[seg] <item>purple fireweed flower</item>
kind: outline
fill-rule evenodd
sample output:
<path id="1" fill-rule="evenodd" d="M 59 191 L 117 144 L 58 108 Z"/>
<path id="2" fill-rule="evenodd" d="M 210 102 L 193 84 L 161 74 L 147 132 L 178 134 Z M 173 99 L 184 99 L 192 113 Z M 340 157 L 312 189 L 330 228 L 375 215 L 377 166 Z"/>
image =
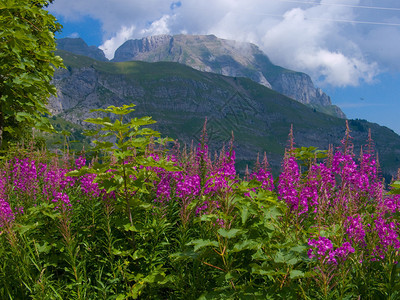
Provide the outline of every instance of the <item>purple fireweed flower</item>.
<path id="1" fill-rule="evenodd" d="M 58 192 L 55 196 L 53 200 L 51 201 L 57 204 L 56 209 L 61 208 L 64 210 L 69 208 L 67 207 L 72 207 L 72 205 L 70 202 L 69 197 L 66 193 Z"/>
<path id="2" fill-rule="evenodd" d="M 341 247 L 338 247 L 334 252 L 334 256 L 339 258 L 343 258 L 345 260 L 348 255 L 355 252 L 355 250 L 351 245 L 349 242 L 344 242 Z"/>
<path id="3" fill-rule="evenodd" d="M 222 219 L 217 219 L 217 224 L 222 227 L 224 227 L 225 223 L 226 222 Z"/>
<path id="4" fill-rule="evenodd" d="M 35 198 L 36 196 L 37 185 L 38 181 L 37 172 L 35 161 L 27 159 L 29 158 L 21 159 L 15 158 L 15 162 L 13 164 L 13 169 L 12 174 L 14 191 L 21 194 L 21 193 L 30 195 L 31 197 Z"/>
<path id="5" fill-rule="evenodd" d="M 397 233 L 399 226 L 393 222 L 386 222 L 380 215 L 374 222 L 374 232 L 378 235 L 379 243 L 375 249 L 374 254 L 380 256 L 383 260 L 385 253 L 391 249 L 397 250 L 400 249 L 400 244 L 399 237 Z"/>
<path id="6" fill-rule="evenodd" d="M 38 172 L 37 174 L 38 178 L 42 178 L 45 173 L 46 173 L 47 169 L 47 164 L 43 163 L 39 163 L 38 166 Z"/>
<path id="7" fill-rule="evenodd" d="M 314 251 L 316 250 L 317 251 L 318 259 L 320 259 L 332 250 L 333 250 L 333 245 L 331 241 L 328 238 L 319 236 L 318 240 L 313 239 L 309 239 L 308 244 L 310 246 L 316 249 L 310 249 L 309 248 L 308 254 L 309 258 L 313 258 L 317 256 L 315 255 Z"/>
<path id="8" fill-rule="evenodd" d="M 235 180 L 236 174 L 235 165 L 234 167 L 235 159 L 235 152 L 232 150 L 231 154 L 227 153 L 220 159 L 215 171 L 209 173 L 206 180 L 204 194 L 207 195 L 213 195 L 221 191 L 228 189 L 230 189 L 229 182 Z"/>
<path id="9" fill-rule="evenodd" d="M 344 225 L 347 236 L 349 240 L 350 241 L 354 244 L 355 243 L 361 245 L 365 245 L 365 236 L 366 234 L 362 223 L 362 219 L 360 215 L 356 215 L 353 217 L 348 217 L 346 220 Z"/>
<path id="10" fill-rule="evenodd" d="M 313 239 L 309 239 L 308 244 L 311 248 L 307 252 L 309 258 L 311 259 L 315 257 L 319 260 L 322 260 L 323 263 L 333 264 L 337 264 L 337 259 L 345 260 L 350 253 L 354 253 L 355 249 L 351 245 L 349 242 L 345 242 L 338 248 L 334 249 L 333 244 L 328 238 L 319 236 L 318 240 Z"/>
<path id="11" fill-rule="evenodd" d="M 380 199 L 382 195 L 382 182 L 378 181 L 377 174 L 376 162 L 370 154 L 361 154 L 361 158 L 359 166 L 355 163 L 351 154 L 344 154 L 340 152 L 336 152 L 332 161 L 332 170 L 340 179 L 341 189 L 336 201 L 341 201 L 341 205 L 346 205 L 350 198 L 356 205 L 356 207 L 366 202 L 362 199 Z"/>
<path id="12" fill-rule="evenodd" d="M 208 208 L 208 201 L 204 201 L 202 205 L 197 207 L 196 210 L 196 215 L 202 215 L 202 213 L 206 211 Z"/>
<path id="13" fill-rule="evenodd" d="M 200 182 L 200 176 L 198 175 L 185 175 L 182 181 L 178 181 L 176 184 L 176 195 L 181 198 L 188 197 L 192 197 L 196 196 L 200 194 L 201 187 Z"/>
<path id="14" fill-rule="evenodd" d="M 82 156 L 80 156 L 75 160 L 75 164 L 77 169 L 81 169 L 82 167 L 86 165 L 86 158 Z"/>
<path id="15" fill-rule="evenodd" d="M 92 199 L 96 198 L 100 196 L 101 192 L 98 186 L 98 183 L 94 181 L 96 177 L 96 174 L 95 174 L 88 173 L 80 177 L 81 187 L 82 192 L 91 199 Z"/>
<path id="16" fill-rule="evenodd" d="M 400 211 L 400 195 L 392 195 L 387 197 L 382 201 L 381 208 L 384 213 L 391 212 L 389 213 L 394 213 L 398 211 Z"/>
<path id="17" fill-rule="evenodd" d="M 283 170 L 279 178 L 278 191 L 279 199 L 285 201 L 292 210 L 297 210 L 299 206 L 299 200 L 297 188 L 298 188 L 300 179 L 300 175 L 298 166 L 297 162 L 295 158 L 286 154 L 284 158 L 283 166 Z"/>
<path id="18" fill-rule="evenodd" d="M 170 187 L 171 178 L 172 177 L 167 173 L 161 175 L 161 178 L 157 185 L 156 196 L 157 197 L 156 201 L 161 202 L 165 201 L 169 201 L 171 198 L 171 185 Z"/>
<path id="19" fill-rule="evenodd" d="M 6 224 L 10 222 L 14 219 L 14 215 L 10 206 L 8 202 L 2 197 L 0 197 L 0 227 L 2 227 Z"/>
<path id="20" fill-rule="evenodd" d="M 273 178 L 271 173 L 267 170 L 263 168 L 259 168 L 258 171 L 254 172 L 251 174 L 250 175 L 250 180 L 255 179 L 259 182 L 261 183 L 261 188 L 265 190 L 273 191 L 274 189 Z"/>
<path id="21" fill-rule="evenodd" d="M 196 152 L 196 156 L 201 159 L 206 160 L 208 159 L 208 154 L 209 150 L 208 149 L 208 145 L 206 144 L 203 145 L 199 144 Z"/>
<path id="22" fill-rule="evenodd" d="M 7 178 L 5 174 L 5 172 L 0 172 L 0 227 L 2 227 L 6 224 L 10 223 L 14 218 L 14 214 L 7 200 L 6 190 L 5 190 L 7 182 Z"/>
<path id="23" fill-rule="evenodd" d="M 73 187 L 78 179 L 74 177 L 65 176 L 70 170 L 58 168 L 53 167 L 52 169 L 46 171 L 43 179 L 44 183 L 43 188 L 43 194 L 49 197 L 55 197 L 58 192 L 62 191 L 68 187 Z"/>
<path id="24" fill-rule="evenodd" d="M 24 214 L 24 207 L 22 206 L 18 206 L 14 208 L 14 212 L 17 214 Z"/>

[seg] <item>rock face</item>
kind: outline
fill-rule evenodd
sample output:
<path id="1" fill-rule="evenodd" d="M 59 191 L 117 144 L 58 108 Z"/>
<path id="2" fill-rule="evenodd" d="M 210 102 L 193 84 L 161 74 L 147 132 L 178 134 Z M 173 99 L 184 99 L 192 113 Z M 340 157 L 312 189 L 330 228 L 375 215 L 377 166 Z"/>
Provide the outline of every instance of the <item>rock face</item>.
<path id="1" fill-rule="evenodd" d="M 317 104 L 325 106 L 331 105 L 330 97 L 325 94 L 321 89 L 315 88 L 309 76 L 303 73 L 284 72 L 278 75 L 273 81 L 274 88 L 289 97 L 295 98 L 302 103 L 307 104 Z"/>
<path id="2" fill-rule="evenodd" d="M 178 35 L 174 36 L 164 35 L 147 37 L 139 40 L 130 40 L 126 42 L 116 50 L 113 61 L 119 62 L 136 60 L 152 62 L 165 61 L 178 62 L 189 66 L 197 70 L 215 73 L 227 76 L 236 77 L 247 77 L 270 88 L 272 88 L 268 81 L 260 71 L 250 69 L 254 59 L 251 55 L 255 52 L 260 52 L 255 45 L 219 39 L 213 35 L 204 36 L 188 35 Z"/>
<path id="3" fill-rule="evenodd" d="M 100 61 L 108 61 L 108 60 L 105 56 L 103 51 L 95 46 L 88 46 L 85 42 L 85 41 L 80 38 L 65 38 L 61 39 L 57 39 L 57 49 L 62 50 L 68 51 L 79 55 L 87 56 Z"/>
<path id="4" fill-rule="evenodd" d="M 344 113 L 337 107 L 332 105 L 330 97 L 320 89 L 315 87 L 310 77 L 306 74 L 285 69 L 275 65 L 268 58 L 256 45 L 217 38 L 213 35 L 161 35 L 148 37 L 137 40 L 130 40 L 126 42 L 117 49 L 113 61 L 117 62 L 130 61 L 145 61 L 150 62 L 169 61 L 184 64 L 201 71 L 211 72 L 232 77 L 246 77 L 276 91 L 300 102 L 311 106 L 318 110 L 334 115 L 341 118 L 345 118 Z"/>
<path id="5" fill-rule="evenodd" d="M 313 146 L 326 150 L 330 144 L 338 145 L 345 132 L 345 120 L 321 113 L 253 81 L 246 78 L 228 77 L 206 72 L 200 72 L 181 64 L 169 62 L 149 63 L 139 61 L 118 63 L 102 62 L 66 52 L 60 51 L 67 69 L 57 70 L 53 81 L 58 91 L 58 97 L 50 98 L 49 108 L 52 113 L 77 124 L 88 125 L 83 120 L 94 115 L 88 111 L 94 108 L 104 108 L 110 105 L 137 104 L 135 116 L 150 115 L 156 120 L 155 129 L 160 131 L 164 136 L 169 136 L 189 145 L 193 142 L 197 144 L 206 116 L 210 148 L 219 148 L 224 143 L 228 143 L 233 131 L 235 138 L 235 146 L 239 171 L 244 169 L 246 164 L 254 162 L 257 154 L 266 152 L 271 166 L 275 171 L 279 170 L 290 127 L 293 123 L 296 146 Z M 395 159 L 400 162 L 400 137 L 387 128 L 364 121 L 350 120 L 350 126 L 356 149 L 365 143 L 370 127 L 377 146 L 381 163 L 387 174 L 395 174 L 397 166 Z"/>
<path id="6" fill-rule="evenodd" d="M 124 47 L 119 47 L 116 51 L 113 61 L 119 61 L 119 62 L 135 60 L 145 60 L 143 59 L 138 59 L 143 53 L 147 53 L 155 51 L 169 44 L 172 36 L 166 35 L 157 35 L 159 36 L 154 36 L 142 39 L 143 40 L 129 40 L 124 43 Z M 162 57 L 159 57 L 157 61 L 162 60 Z"/>

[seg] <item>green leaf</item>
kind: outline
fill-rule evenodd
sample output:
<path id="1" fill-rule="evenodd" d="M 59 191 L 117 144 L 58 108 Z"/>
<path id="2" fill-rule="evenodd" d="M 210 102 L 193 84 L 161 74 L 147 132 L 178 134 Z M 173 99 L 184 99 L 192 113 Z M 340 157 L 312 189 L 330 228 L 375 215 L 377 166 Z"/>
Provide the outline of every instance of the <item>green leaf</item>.
<path id="1" fill-rule="evenodd" d="M 390 185 L 391 187 L 391 189 L 388 194 L 400 194 L 400 181 L 396 181 L 394 182 Z"/>
<path id="2" fill-rule="evenodd" d="M 33 229 L 37 228 L 38 224 L 39 223 L 35 223 L 33 224 L 23 225 L 19 224 L 16 226 L 15 227 L 16 231 L 20 233 L 22 235 L 29 231 L 31 231 Z"/>
<path id="3" fill-rule="evenodd" d="M 230 239 L 236 237 L 238 235 L 243 233 L 243 231 L 239 229 L 232 228 L 232 229 L 227 230 L 223 228 L 220 228 L 217 232 L 223 237 Z"/>
<path id="4" fill-rule="evenodd" d="M 241 212 L 241 216 L 242 224 L 244 225 L 246 222 L 248 218 L 249 214 L 249 210 L 247 206 L 246 206 L 242 208 Z"/>
<path id="5" fill-rule="evenodd" d="M 63 136 L 71 136 L 71 132 L 64 130 L 62 130 L 61 133 Z"/>
<path id="6" fill-rule="evenodd" d="M 202 248 L 207 247 L 218 247 L 218 243 L 217 241 L 205 240 L 201 239 L 197 239 L 197 240 L 192 241 L 186 244 L 187 245 L 189 246 L 192 245 L 194 246 L 194 251 L 197 251 Z"/>
<path id="7" fill-rule="evenodd" d="M 180 252 L 174 253 L 170 255 L 170 258 L 176 261 L 179 261 L 184 260 L 189 258 L 190 259 L 196 259 L 199 255 L 199 254 L 193 251 L 187 251 L 183 252 Z"/>
<path id="8" fill-rule="evenodd" d="M 291 270 L 290 273 L 290 278 L 292 279 L 301 278 L 305 276 L 305 273 L 303 271 L 299 270 Z"/>
<path id="9" fill-rule="evenodd" d="M 290 248 L 290 252 L 291 251 L 299 253 L 303 253 L 309 248 L 304 245 L 297 245 L 297 246 Z"/>
<path id="10" fill-rule="evenodd" d="M 103 118 L 97 117 L 99 118 L 89 118 L 84 120 L 84 122 L 86 122 L 99 125 L 103 125 L 104 123 L 109 121 L 109 118 Z"/>
<path id="11" fill-rule="evenodd" d="M 245 240 L 234 244 L 232 251 L 235 252 L 239 252 L 245 250 L 250 250 L 261 249 L 263 245 L 260 243 L 254 240 L 251 240 L 247 239 Z"/>
<path id="12" fill-rule="evenodd" d="M 137 106 L 135 104 L 131 104 L 129 105 L 124 105 L 121 107 L 109 106 L 105 109 L 93 109 L 89 112 L 103 112 L 110 113 L 118 115 L 124 115 L 129 114 L 129 113 L 134 111 L 133 107 Z"/>
<path id="13" fill-rule="evenodd" d="M 32 118 L 32 117 L 29 113 L 25 112 L 17 112 L 15 117 L 18 122 L 22 122 L 27 120 L 31 120 Z"/>
<path id="14" fill-rule="evenodd" d="M 66 172 L 66 176 L 73 177 L 77 177 L 82 176 L 88 173 L 90 173 L 90 171 L 88 167 L 84 166 L 82 168 L 78 170 L 74 170 L 67 173 Z"/>
<path id="15" fill-rule="evenodd" d="M 278 263 L 282 263 L 286 264 L 293 265 L 299 262 L 301 260 L 289 252 L 290 253 L 283 253 L 282 251 L 278 251 L 275 255 L 274 258 L 274 262 Z"/>
<path id="16" fill-rule="evenodd" d="M 37 243 L 36 248 L 39 253 L 47 253 L 45 254 L 49 253 L 52 247 L 48 242 L 44 242 L 43 245 L 38 244 Z"/>

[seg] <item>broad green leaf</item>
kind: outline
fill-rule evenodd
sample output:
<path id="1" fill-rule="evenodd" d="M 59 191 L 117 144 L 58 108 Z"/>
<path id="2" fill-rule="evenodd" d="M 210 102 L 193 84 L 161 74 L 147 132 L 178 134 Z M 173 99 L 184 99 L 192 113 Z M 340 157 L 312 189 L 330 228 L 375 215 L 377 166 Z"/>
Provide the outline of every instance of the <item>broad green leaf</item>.
<path id="1" fill-rule="evenodd" d="M 183 252 L 180 252 L 174 253 L 170 255 L 171 258 L 177 261 L 183 260 L 188 258 L 193 259 L 199 257 L 199 254 L 193 251 L 187 251 Z"/>
<path id="2" fill-rule="evenodd" d="M 290 278 L 293 279 L 300 278 L 304 277 L 305 273 L 303 271 L 299 270 L 291 270 L 290 273 Z"/>
<path id="3" fill-rule="evenodd" d="M 40 224 L 36 223 L 33 223 L 35 224 L 31 224 L 23 225 L 19 224 L 15 226 L 16 231 L 17 231 L 22 235 L 29 231 L 34 230 L 32 229 L 38 228 L 36 227 Z"/>
<path id="4" fill-rule="evenodd" d="M 125 115 L 129 113 L 134 111 L 133 107 L 137 106 L 135 104 L 131 104 L 129 105 L 123 105 L 122 107 L 110 106 L 109 106 L 105 109 L 92 109 L 91 112 L 103 112 L 110 113 L 118 115 Z"/>
<path id="5" fill-rule="evenodd" d="M 225 228 L 220 228 L 217 232 L 223 237 L 230 239 L 236 237 L 238 235 L 242 234 L 243 232 L 242 230 L 233 228 L 228 230 L 224 229 Z"/>
<path id="6" fill-rule="evenodd" d="M 36 248 L 39 253 L 44 253 L 48 254 L 52 247 L 48 242 L 44 242 L 43 245 L 37 244 L 36 243 Z"/>
<path id="7" fill-rule="evenodd" d="M 104 125 L 104 123 L 106 123 L 110 121 L 110 119 L 108 118 L 103 118 L 97 117 L 99 118 L 89 118 L 84 120 L 84 122 L 86 122 L 99 125 Z"/>
<path id="8" fill-rule="evenodd" d="M 303 253 L 309 248 L 304 245 L 298 245 L 289 249 L 291 250 L 289 251 L 293 251 L 299 253 Z"/>
<path id="9" fill-rule="evenodd" d="M 198 240 L 194 240 L 186 244 L 187 245 L 189 246 L 192 245 L 194 246 L 194 251 L 197 251 L 202 248 L 207 247 L 218 247 L 218 242 L 216 241 L 206 240 L 200 239 L 196 239 Z"/>
<path id="10" fill-rule="evenodd" d="M 274 262 L 279 263 L 283 263 L 291 265 L 293 265 L 299 262 L 300 260 L 292 254 L 290 253 L 283 253 L 280 251 L 279 251 L 275 254 L 274 258 Z"/>
<path id="11" fill-rule="evenodd" d="M 235 252 L 239 252 L 245 250 L 250 250 L 261 249 L 263 245 L 260 243 L 254 240 L 251 240 L 247 239 L 245 240 L 234 244 L 232 251 Z"/>

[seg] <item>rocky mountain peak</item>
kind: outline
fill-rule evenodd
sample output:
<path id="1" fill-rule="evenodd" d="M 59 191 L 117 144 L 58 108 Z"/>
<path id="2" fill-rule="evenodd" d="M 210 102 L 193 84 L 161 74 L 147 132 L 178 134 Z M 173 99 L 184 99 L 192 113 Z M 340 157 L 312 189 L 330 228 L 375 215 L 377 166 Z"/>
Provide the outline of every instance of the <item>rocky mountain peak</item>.
<path id="1" fill-rule="evenodd" d="M 108 61 L 108 60 L 105 56 L 104 52 L 102 50 L 95 46 L 88 46 L 84 40 L 80 38 L 63 38 L 57 40 L 57 49 L 62 50 L 68 51 L 75 54 L 87 56 L 100 61 Z"/>
<path id="2" fill-rule="evenodd" d="M 113 61 L 119 62 L 136 60 L 150 62 L 169 61 L 182 63 L 198 70 L 234 77 L 247 77 L 258 83 L 281 93 L 304 104 L 312 106 L 316 109 L 345 119 L 344 113 L 338 108 L 332 105 L 330 97 L 320 89 L 315 87 L 311 79 L 307 74 L 290 70 L 274 65 L 265 53 L 256 45 L 249 43 L 217 38 L 213 35 L 187 35 L 181 34 L 172 36 L 168 35 L 153 36 L 140 39 L 127 41 L 117 49 Z"/>
<path id="3" fill-rule="evenodd" d="M 138 56 L 142 53 L 148 53 L 156 50 L 165 45 L 170 43 L 172 36 L 168 35 L 157 35 L 153 36 L 145 37 L 141 39 L 131 40 L 126 41 L 123 45 L 116 50 L 113 61 L 118 62 L 136 60 L 137 56 Z"/>

